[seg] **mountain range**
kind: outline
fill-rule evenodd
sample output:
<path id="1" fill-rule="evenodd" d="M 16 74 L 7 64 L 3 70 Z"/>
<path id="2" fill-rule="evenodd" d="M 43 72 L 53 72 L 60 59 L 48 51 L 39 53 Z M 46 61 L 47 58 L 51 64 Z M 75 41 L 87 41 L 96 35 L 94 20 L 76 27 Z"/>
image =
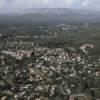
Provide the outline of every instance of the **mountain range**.
<path id="1" fill-rule="evenodd" d="M 77 9 L 73 9 L 61 8 L 34 8 L 32 9 L 25 9 L 23 13 L 18 13 L 8 14 L 0 15 L 0 24 L 7 23 L 32 23 L 36 22 L 34 23 L 53 21 L 51 22 L 56 21 L 71 22 L 100 22 L 100 13 L 99 11 L 82 9 L 81 10 Z"/>

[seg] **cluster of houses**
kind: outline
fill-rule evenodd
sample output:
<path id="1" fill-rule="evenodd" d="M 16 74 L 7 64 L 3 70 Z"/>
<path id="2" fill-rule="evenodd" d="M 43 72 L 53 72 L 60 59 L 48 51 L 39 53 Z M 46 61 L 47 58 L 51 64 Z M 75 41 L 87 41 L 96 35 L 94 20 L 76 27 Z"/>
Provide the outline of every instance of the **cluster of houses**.
<path id="1" fill-rule="evenodd" d="M 90 44 L 84 44 L 77 48 L 73 47 L 61 48 L 55 48 L 41 47 L 37 48 L 37 47 L 32 50 L 18 50 L 14 51 L 8 50 L 2 50 L 0 54 L 0 74 L 2 78 L 0 81 L 0 85 L 1 89 L 0 92 L 0 96 L 1 100 L 4 98 L 15 100 L 58 100 L 76 100 L 77 98 L 80 100 L 86 99 L 87 100 L 99 100 L 100 98 L 100 89 L 99 82 L 100 72 L 99 70 L 100 58 L 93 58 L 96 56 L 93 54 L 89 55 L 89 51 L 94 49 L 94 45 Z M 19 62 L 12 62 L 16 60 L 19 60 Z M 26 58 L 27 59 L 22 60 L 25 56 Z M 7 56 L 11 56 L 10 58 Z M 5 87 L 8 86 L 7 88 Z"/>

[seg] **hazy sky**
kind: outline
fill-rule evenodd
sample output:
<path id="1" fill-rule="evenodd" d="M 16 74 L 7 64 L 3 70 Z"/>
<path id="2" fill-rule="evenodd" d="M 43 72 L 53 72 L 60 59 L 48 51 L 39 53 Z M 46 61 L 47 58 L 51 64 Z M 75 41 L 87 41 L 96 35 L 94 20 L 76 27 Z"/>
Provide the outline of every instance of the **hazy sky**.
<path id="1" fill-rule="evenodd" d="M 7 12 L 21 12 L 25 9 L 32 8 L 47 8 L 52 7 L 52 8 L 56 7 L 59 8 L 57 7 L 69 8 L 84 9 L 82 8 L 89 9 L 87 8 L 92 9 L 94 9 L 99 10 L 100 8 L 100 0 L 0 0 L 0 13 Z"/>

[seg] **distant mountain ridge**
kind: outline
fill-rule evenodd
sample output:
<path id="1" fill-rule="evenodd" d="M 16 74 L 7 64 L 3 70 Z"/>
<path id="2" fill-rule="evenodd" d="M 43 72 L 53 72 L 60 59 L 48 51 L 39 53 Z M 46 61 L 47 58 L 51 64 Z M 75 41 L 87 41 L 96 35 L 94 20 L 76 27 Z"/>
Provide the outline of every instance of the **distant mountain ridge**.
<path id="1" fill-rule="evenodd" d="M 71 9 L 63 8 L 33 8 L 29 9 L 25 9 L 24 11 L 27 13 L 31 13 L 38 14 L 36 13 L 43 14 L 51 14 L 49 13 L 54 14 L 61 14 L 66 13 L 67 10 L 67 12 L 71 11 Z"/>
<path id="2" fill-rule="evenodd" d="M 71 13 L 75 13 L 88 14 L 95 14 L 93 13 L 98 14 L 100 13 L 100 12 L 95 10 L 81 9 L 75 9 L 61 8 L 32 8 L 30 9 L 26 9 L 25 8 L 24 13 L 29 13 L 38 14 L 36 13 L 41 14 L 51 14 L 49 13 L 54 14 L 65 14 L 70 12 Z"/>
<path id="3" fill-rule="evenodd" d="M 36 8 L 32 9 L 25 9 L 23 13 L 10 14 L 6 15 L 0 15 L 0 22 L 1 22 L 0 24 L 5 23 L 26 23 L 43 22 L 56 21 L 71 22 L 69 21 L 74 22 L 100 22 L 100 12 L 98 11 L 86 10 L 80 9 L 82 10 L 77 9 L 73 10 L 75 9 L 59 8 Z"/>

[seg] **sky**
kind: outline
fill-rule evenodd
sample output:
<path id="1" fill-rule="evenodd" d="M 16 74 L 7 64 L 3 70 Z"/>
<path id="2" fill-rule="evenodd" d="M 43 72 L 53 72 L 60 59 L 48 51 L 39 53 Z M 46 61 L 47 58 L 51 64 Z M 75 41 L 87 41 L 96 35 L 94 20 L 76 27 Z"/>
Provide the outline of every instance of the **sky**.
<path id="1" fill-rule="evenodd" d="M 100 0 L 0 0 L 0 13 L 4 13 L 15 12 L 22 12 L 26 9 L 35 8 L 65 8 L 80 9 L 91 9 L 100 10 Z"/>

